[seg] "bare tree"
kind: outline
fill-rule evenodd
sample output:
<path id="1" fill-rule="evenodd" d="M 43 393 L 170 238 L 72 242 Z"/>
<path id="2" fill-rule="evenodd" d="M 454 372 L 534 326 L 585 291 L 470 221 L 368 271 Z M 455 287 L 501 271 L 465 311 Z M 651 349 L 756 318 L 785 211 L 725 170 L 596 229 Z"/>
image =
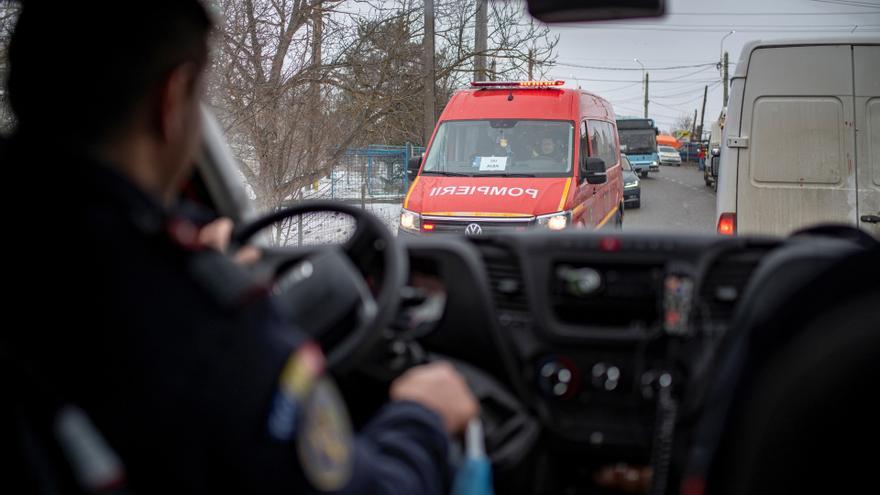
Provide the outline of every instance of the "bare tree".
<path id="1" fill-rule="evenodd" d="M 349 146 L 373 143 L 400 144 L 407 142 L 420 143 L 422 73 L 419 52 L 424 30 L 421 3 L 410 0 L 377 1 L 365 0 L 217 0 L 215 5 L 226 21 L 219 28 L 216 58 L 208 92 L 231 141 L 243 159 L 242 172 L 263 210 L 300 198 L 305 186 L 325 176 Z M 521 4 L 513 2 L 492 2 L 489 11 L 489 43 L 485 55 L 494 62 L 494 78 L 524 78 L 530 65 L 543 73 L 552 65 L 557 39 L 525 17 Z M 473 72 L 475 3 L 469 0 L 439 0 L 436 9 L 436 88 L 438 112 L 456 88 L 464 86 Z"/>
<path id="2" fill-rule="evenodd" d="M 674 122 L 672 126 L 671 131 L 672 135 L 676 135 L 682 131 L 686 131 L 686 133 L 690 133 L 692 129 L 694 123 L 693 119 L 693 115 L 689 114 L 681 114 Z"/>

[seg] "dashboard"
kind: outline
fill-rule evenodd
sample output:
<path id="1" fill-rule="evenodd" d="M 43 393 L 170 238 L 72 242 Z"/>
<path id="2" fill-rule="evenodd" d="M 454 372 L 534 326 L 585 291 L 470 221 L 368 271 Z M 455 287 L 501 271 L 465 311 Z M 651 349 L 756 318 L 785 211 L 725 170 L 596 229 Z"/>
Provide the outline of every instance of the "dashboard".
<path id="1" fill-rule="evenodd" d="M 428 348 L 478 365 L 511 389 L 539 421 L 551 450 L 646 463 L 658 441 L 656 426 L 670 400 L 680 404 L 695 370 L 727 330 L 751 275 L 765 255 L 781 244 L 779 240 L 759 238 L 613 233 L 564 232 L 497 235 L 491 237 L 406 239 L 413 270 L 446 290 L 446 310 L 436 329 L 422 339 Z"/>

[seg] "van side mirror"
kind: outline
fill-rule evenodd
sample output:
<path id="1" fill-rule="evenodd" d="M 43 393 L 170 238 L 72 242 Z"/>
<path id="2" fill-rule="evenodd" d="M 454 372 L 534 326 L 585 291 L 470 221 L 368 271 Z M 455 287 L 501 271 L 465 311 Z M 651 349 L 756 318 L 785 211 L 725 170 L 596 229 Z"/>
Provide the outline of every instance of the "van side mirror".
<path id="1" fill-rule="evenodd" d="M 604 184 L 607 180 L 605 161 L 600 158 L 588 157 L 582 163 L 580 172 L 582 180 L 586 180 L 590 184 Z"/>
<path id="2" fill-rule="evenodd" d="M 407 166 L 407 177 L 408 181 L 412 182 L 415 178 L 418 173 L 421 163 L 423 155 L 419 155 L 409 159 Z"/>

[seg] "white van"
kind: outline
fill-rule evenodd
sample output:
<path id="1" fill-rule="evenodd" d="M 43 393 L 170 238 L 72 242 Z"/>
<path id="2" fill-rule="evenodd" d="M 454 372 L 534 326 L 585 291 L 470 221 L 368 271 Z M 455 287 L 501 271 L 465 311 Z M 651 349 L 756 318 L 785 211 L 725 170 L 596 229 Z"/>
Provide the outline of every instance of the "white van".
<path id="1" fill-rule="evenodd" d="M 802 227 L 824 222 L 852 223 L 880 238 L 880 69 L 880 38 L 843 38 L 788 41 L 752 42 L 745 46 L 731 83 L 731 92 L 722 148 L 717 200 L 716 219 L 719 233 L 764 233 L 784 235 Z"/>

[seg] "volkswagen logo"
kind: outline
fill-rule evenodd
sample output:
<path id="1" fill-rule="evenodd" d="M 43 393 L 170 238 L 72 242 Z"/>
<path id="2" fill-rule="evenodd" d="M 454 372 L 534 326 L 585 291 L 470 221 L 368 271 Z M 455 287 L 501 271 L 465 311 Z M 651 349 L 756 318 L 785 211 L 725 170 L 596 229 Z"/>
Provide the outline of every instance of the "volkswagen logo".
<path id="1" fill-rule="evenodd" d="M 476 223 L 470 223 L 465 229 L 465 234 L 468 236 L 476 236 L 482 234 L 482 229 L 480 225 Z"/>

